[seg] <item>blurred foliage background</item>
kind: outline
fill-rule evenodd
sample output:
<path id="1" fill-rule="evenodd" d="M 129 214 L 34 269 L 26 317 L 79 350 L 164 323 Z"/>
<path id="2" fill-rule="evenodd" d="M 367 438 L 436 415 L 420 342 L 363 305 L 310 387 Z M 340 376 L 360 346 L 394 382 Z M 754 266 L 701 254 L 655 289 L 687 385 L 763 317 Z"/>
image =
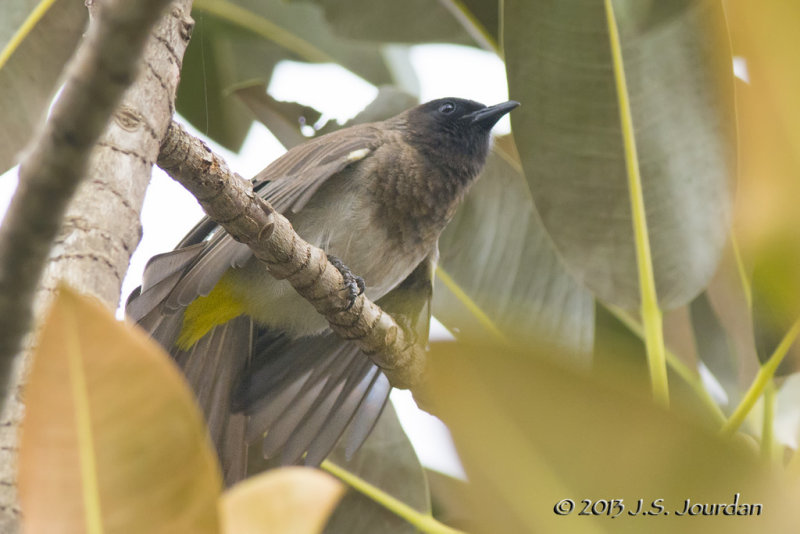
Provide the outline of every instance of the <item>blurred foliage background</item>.
<path id="1" fill-rule="evenodd" d="M 504 59 L 510 97 L 524 104 L 512 114 L 512 135 L 497 139 L 486 169 L 443 236 L 433 313 L 459 340 L 434 346 L 431 355 L 435 410 L 452 430 L 469 482 L 425 474 L 391 412 L 349 470 L 419 510 L 465 530 L 487 532 L 680 531 L 793 531 L 798 527 L 790 503 L 797 495 L 797 441 L 800 428 L 800 384 L 796 345 L 800 305 L 800 110 L 795 102 L 799 92 L 800 4 L 778 0 L 614 0 L 610 2 L 618 26 L 644 202 L 652 273 L 663 319 L 671 407 L 651 402 L 640 312 L 640 276 L 627 170 L 633 156 L 624 146 L 606 8 L 601 0 L 409 0 L 405 2 L 350 0 L 195 0 L 193 15 L 197 23 L 183 65 L 176 111 L 210 138 L 236 152 L 254 120 L 262 121 L 286 148 L 341 125 L 319 124 L 320 112 L 300 103 L 277 101 L 264 91 L 281 60 L 338 64 L 382 90 L 357 120 L 379 120 L 414 104 L 416 89 L 408 58 L 409 45 L 437 42 L 484 49 Z M 78 0 L 48 1 L 42 17 L 23 27 L 38 1 L 6 0 L 0 22 L 0 171 L 10 167 L 54 93 L 61 68 L 83 32 L 86 10 Z M 759 518 L 687 518 L 601 517 L 558 516 L 552 509 L 560 499 L 624 499 L 626 507 L 663 497 L 667 510 L 681 510 L 684 501 L 729 503 L 738 492 L 743 503 L 765 503 Z M 418 528 L 388 512 L 373 496 L 350 492 L 335 513 L 326 532 L 414 532 Z"/>

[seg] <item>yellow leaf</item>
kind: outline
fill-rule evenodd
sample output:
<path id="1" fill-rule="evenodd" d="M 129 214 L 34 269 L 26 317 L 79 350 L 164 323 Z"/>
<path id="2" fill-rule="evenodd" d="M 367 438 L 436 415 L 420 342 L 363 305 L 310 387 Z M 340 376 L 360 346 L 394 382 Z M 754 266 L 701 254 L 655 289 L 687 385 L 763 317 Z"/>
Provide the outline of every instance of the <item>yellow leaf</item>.
<path id="1" fill-rule="evenodd" d="M 218 533 L 217 501 L 221 486 L 219 469 L 200 414 L 180 373 L 160 348 L 132 326 L 118 321 L 101 305 L 66 288 L 61 288 L 47 319 L 34 356 L 30 378 L 24 392 L 26 407 L 20 446 L 19 487 L 25 532 L 32 533 L 175 533 L 179 532 Z"/>
<path id="2" fill-rule="evenodd" d="M 329 475 L 314 469 L 302 467 L 287 467 L 268 472 L 236 484 L 223 495 L 221 503 L 221 512 L 225 532 L 231 534 L 248 534 L 269 533 L 292 534 L 315 534 L 321 532 L 330 514 L 340 499 L 344 491 L 343 485 Z"/>
<path id="3" fill-rule="evenodd" d="M 729 0 L 725 7 L 730 26 L 734 53 L 746 62 L 749 83 L 737 87 L 737 104 L 740 159 L 740 176 L 736 220 L 736 228 L 746 257 L 757 255 L 779 244 L 798 246 L 797 229 L 800 224 L 800 212 L 795 204 L 800 193 L 800 182 L 797 178 L 800 171 L 800 108 L 795 104 L 800 90 L 800 71 L 797 67 L 796 51 L 800 45 L 797 23 L 800 18 L 800 4 L 783 0 L 767 0 L 756 2 Z"/>

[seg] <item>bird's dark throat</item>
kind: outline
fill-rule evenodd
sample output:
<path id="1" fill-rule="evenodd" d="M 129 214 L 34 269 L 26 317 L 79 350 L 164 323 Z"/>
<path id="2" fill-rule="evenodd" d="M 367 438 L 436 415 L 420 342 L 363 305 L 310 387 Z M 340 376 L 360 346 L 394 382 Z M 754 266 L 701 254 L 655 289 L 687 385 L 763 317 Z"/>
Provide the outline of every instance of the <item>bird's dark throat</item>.
<path id="1" fill-rule="evenodd" d="M 432 246 L 452 217 L 460 201 L 477 176 L 479 169 L 472 166 L 445 164 L 438 161 L 436 165 L 413 165 L 408 168 L 395 164 L 390 172 L 384 173 L 375 191 L 378 203 L 386 217 L 379 222 L 387 225 L 388 234 L 404 247 Z"/>

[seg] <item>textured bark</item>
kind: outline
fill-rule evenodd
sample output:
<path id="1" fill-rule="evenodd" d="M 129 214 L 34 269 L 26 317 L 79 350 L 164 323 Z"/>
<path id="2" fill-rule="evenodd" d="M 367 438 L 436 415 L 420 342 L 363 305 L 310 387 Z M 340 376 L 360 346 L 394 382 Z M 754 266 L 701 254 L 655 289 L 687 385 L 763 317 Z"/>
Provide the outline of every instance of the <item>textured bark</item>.
<path id="1" fill-rule="evenodd" d="M 363 295 L 359 295 L 351 307 L 343 286 L 342 274 L 328 261 L 325 251 L 309 244 L 295 233 L 289 221 L 253 192 L 250 182 L 231 172 L 222 158 L 215 154 L 200 140 L 190 135 L 177 123 L 173 122 L 165 138 L 158 164 L 196 197 L 208 215 L 237 240 L 248 245 L 276 279 L 285 279 L 327 319 L 333 331 L 343 338 L 353 340 L 382 369 L 393 386 L 420 390 L 424 376 L 425 352 L 411 340 L 406 339 L 404 332 L 391 317 Z"/>
<path id="2" fill-rule="evenodd" d="M 125 84 L 135 78 L 93 149 L 85 172 L 78 155 L 46 157 L 56 170 L 48 171 L 53 180 L 84 179 L 70 203 L 57 234 L 35 298 L 34 313 L 37 318 L 46 306 L 58 281 L 64 281 L 84 293 L 94 295 L 112 309 L 117 307 L 122 279 L 141 234 L 139 214 L 153 164 L 157 157 L 161 139 L 171 120 L 181 64 L 193 23 L 190 17 L 191 0 L 175 0 L 151 34 L 150 27 L 167 0 L 149 0 L 145 2 L 109 2 L 105 5 L 89 5 L 96 24 L 115 24 L 116 31 L 95 28 L 94 32 L 122 42 L 114 46 L 89 35 L 81 47 L 103 48 L 103 53 L 91 50 L 78 52 L 75 62 L 93 56 L 99 61 L 113 65 L 112 84 Z M 9 387 L 10 393 L 0 415 L 0 532 L 16 532 L 19 516 L 15 484 L 17 429 L 23 414 L 20 391 L 33 338 L 29 334 L 24 351 L 15 359 Z M 64 141 L 73 149 L 87 142 L 90 117 L 78 116 L 75 124 L 56 119 L 56 109 L 43 133 Z M 74 83 L 85 105 L 91 108 L 93 95 L 114 91 L 94 85 L 108 82 L 104 77 L 87 78 L 87 71 L 71 66 L 66 83 Z M 147 40 L 142 61 L 130 64 L 128 76 L 120 74 L 120 63 L 135 61 L 138 50 L 129 35 L 138 31 Z M 62 186 L 38 186 L 51 193 L 69 195 L 71 191 Z M 26 162 L 42 155 L 42 142 L 32 149 Z M 116 105 L 118 97 L 106 96 L 94 103 Z M 27 179 L 24 164 L 20 172 L 20 189 L 25 188 Z M 50 197 L 40 205 L 46 209 L 54 209 Z M 48 247 L 52 238 L 41 240 L 35 247 Z M 149 11 L 149 15 L 130 15 L 136 9 Z M 135 54 L 132 59 L 116 58 L 116 54 Z M 65 86 L 60 100 L 70 98 Z M 97 140 L 96 135 L 88 141 L 89 147 Z M 95 122 L 97 110 L 89 109 Z M 72 135 L 78 135 L 81 142 L 75 143 Z M 29 167 L 39 171 L 34 160 Z M 141 27 L 131 29 L 132 20 Z M 101 132 L 107 116 L 96 131 Z M 3 284 L 3 297 L 9 297 Z M 27 214 L 28 220 L 38 214 Z"/>

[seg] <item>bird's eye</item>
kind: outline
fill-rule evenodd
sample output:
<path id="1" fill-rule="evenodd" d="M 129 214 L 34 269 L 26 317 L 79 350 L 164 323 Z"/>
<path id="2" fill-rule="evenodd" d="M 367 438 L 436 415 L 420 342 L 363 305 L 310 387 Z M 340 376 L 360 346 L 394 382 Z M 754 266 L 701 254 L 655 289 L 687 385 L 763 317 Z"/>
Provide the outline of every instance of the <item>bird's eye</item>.
<path id="1" fill-rule="evenodd" d="M 451 102 L 444 102 L 439 108 L 439 112 L 445 114 L 449 114 L 453 112 L 455 110 L 456 106 Z"/>

